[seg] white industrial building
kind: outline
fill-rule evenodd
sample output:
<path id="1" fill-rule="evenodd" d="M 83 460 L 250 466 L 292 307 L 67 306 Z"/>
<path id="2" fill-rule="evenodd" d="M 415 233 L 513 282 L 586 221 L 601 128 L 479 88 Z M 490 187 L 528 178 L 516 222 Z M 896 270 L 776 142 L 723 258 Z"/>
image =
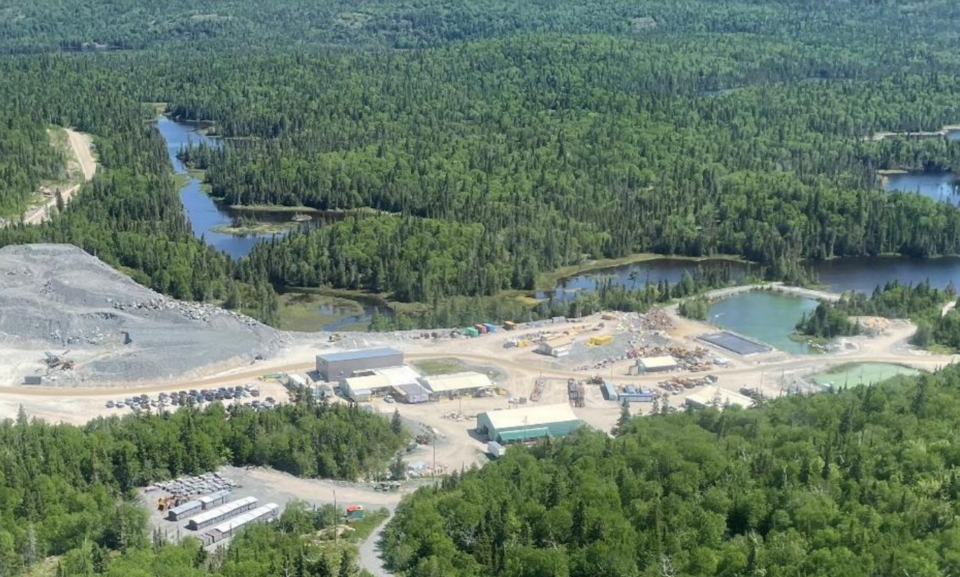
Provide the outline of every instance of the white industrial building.
<path id="1" fill-rule="evenodd" d="M 637 360 L 637 368 L 640 373 L 665 372 L 678 369 L 677 361 L 671 356 L 658 356 L 654 357 L 641 358 Z"/>
<path id="2" fill-rule="evenodd" d="M 720 409 L 729 406 L 737 406 L 745 409 L 751 407 L 754 401 L 747 396 L 715 386 L 710 385 L 696 390 L 685 398 L 685 404 L 690 407 L 698 409 L 713 407 Z"/>
<path id="3" fill-rule="evenodd" d="M 444 397 L 451 398 L 464 395 L 475 394 L 491 389 L 494 385 L 486 374 L 475 372 L 461 372 L 451 374 L 430 376 L 422 378 L 421 382 L 429 392 L 430 396 L 434 399 Z"/>
<path id="4" fill-rule="evenodd" d="M 392 393 L 394 388 L 402 390 L 412 385 L 420 388 L 420 374 L 408 366 L 400 366 L 388 368 L 368 370 L 359 375 L 343 379 L 340 385 L 341 391 L 346 397 L 358 402 L 367 401 L 372 397 Z"/>

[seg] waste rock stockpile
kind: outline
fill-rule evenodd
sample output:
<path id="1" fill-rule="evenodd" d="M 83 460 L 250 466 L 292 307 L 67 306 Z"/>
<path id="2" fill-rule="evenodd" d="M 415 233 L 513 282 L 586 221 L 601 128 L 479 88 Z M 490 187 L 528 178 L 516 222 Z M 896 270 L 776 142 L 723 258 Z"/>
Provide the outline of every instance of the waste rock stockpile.
<path id="1" fill-rule="evenodd" d="M 21 363 L 44 377 L 44 384 L 74 384 L 81 381 L 101 381 L 93 384 L 126 384 L 132 381 L 161 380 L 232 360 L 266 358 L 280 349 L 285 339 L 282 334 L 250 318 L 212 305 L 182 302 L 168 298 L 140 285 L 92 256 L 73 246 L 39 244 L 0 248 L 0 345 L 4 358 L 10 361 L 14 350 L 24 357 Z M 56 369 L 42 363 L 46 351 L 53 351 L 57 358 L 71 358 L 69 363 L 56 363 Z"/>

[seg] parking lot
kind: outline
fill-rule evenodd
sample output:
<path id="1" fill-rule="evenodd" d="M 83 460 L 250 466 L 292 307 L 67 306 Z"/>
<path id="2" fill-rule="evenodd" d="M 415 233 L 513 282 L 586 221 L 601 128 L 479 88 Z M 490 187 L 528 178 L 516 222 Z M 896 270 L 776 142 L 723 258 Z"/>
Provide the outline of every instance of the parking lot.
<path id="1" fill-rule="evenodd" d="M 129 409 L 135 412 L 150 410 L 162 411 L 169 409 L 175 409 L 182 406 L 194 406 L 201 407 L 205 404 L 215 402 L 242 404 L 246 404 L 258 410 L 267 410 L 276 405 L 276 400 L 272 397 L 259 398 L 261 394 L 259 386 L 247 384 L 230 387 L 221 387 L 217 389 L 196 389 L 168 392 L 162 392 L 152 397 L 146 394 L 114 400 L 108 400 L 105 404 L 106 409 Z"/>

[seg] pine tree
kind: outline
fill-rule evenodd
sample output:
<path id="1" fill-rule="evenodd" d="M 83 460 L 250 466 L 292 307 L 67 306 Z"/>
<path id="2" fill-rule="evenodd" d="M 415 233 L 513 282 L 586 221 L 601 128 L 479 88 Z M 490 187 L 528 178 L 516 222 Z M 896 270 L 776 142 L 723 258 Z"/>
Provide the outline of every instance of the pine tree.
<path id="1" fill-rule="evenodd" d="M 624 429 L 629 422 L 631 418 L 630 405 L 628 400 L 624 399 L 621 403 L 620 415 L 614 432 L 618 433 Z"/>
<path id="2" fill-rule="evenodd" d="M 391 420 L 391 431 L 396 435 L 401 435 L 403 430 L 403 426 L 401 417 L 398 409 L 395 409 L 394 413 Z"/>
<path id="3" fill-rule="evenodd" d="M 402 456 L 399 452 L 390 466 L 390 470 L 391 480 L 396 481 L 401 481 L 406 479 L 406 466 L 402 459 Z"/>
<path id="4" fill-rule="evenodd" d="M 352 567 L 352 560 L 348 552 L 344 551 L 341 557 L 339 566 L 338 577 L 349 577 L 353 574 Z"/>

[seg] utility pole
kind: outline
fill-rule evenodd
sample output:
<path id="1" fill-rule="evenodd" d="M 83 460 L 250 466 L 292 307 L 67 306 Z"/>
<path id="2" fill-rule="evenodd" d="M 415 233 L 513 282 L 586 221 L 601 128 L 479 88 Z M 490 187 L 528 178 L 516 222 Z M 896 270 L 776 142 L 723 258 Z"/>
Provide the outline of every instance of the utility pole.
<path id="1" fill-rule="evenodd" d="M 338 542 L 339 509 L 338 508 L 336 491 L 334 488 L 333 492 L 334 498 L 335 516 L 334 520 L 335 522 L 334 526 L 335 546 Z"/>

